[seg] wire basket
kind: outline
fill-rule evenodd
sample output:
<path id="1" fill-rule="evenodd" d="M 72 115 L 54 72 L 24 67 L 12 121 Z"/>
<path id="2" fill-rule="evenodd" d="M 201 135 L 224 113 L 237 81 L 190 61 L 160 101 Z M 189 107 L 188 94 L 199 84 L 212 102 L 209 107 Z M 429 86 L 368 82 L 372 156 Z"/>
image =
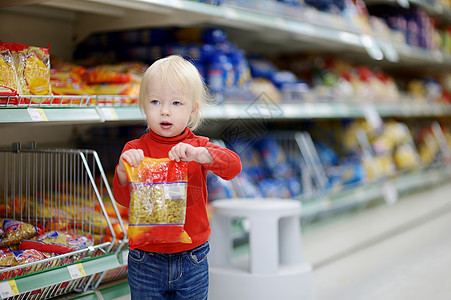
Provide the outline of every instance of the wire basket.
<path id="1" fill-rule="evenodd" d="M 97 153 L 91 150 L 53 149 L 36 149 L 31 146 L 27 149 L 22 149 L 18 144 L 7 150 L 0 150 L 0 217 L 4 220 L 12 220 L 35 227 L 38 232 L 69 232 L 87 237 L 92 243 L 68 253 L 62 254 L 47 254 L 46 258 L 33 261 L 18 261 L 11 265 L 3 265 L 0 270 L 0 281 L 77 262 L 87 259 L 113 253 L 117 254 L 127 243 L 126 231 L 115 202 Z M 72 282 L 61 289 L 61 283 L 54 289 L 58 294 L 74 290 L 67 287 L 82 288 L 78 285 Z M 17 248 L 24 236 L 19 233 L 8 246 L 13 252 Z M 82 279 L 84 291 L 93 281 L 94 275 Z M 50 290 L 45 293 L 34 293 L 40 295 L 38 299 L 45 299 L 55 296 Z M 124 236 L 117 236 L 117 225 L 121 228 Z"/>

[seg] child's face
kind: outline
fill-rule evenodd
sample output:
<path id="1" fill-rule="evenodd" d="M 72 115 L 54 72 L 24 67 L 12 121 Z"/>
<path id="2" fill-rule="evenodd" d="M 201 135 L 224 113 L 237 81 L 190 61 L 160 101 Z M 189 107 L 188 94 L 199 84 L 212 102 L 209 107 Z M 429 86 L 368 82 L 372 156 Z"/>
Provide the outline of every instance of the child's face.
<path id="1" fill-rule="evenodd" d="M 144 104 L 144 110 L 149 128 L 155 133 L 161 136 L 168 137 L 173 137 L 181 134 L 187 125 L 190 118 L 196 113 L 197 107 L 193 102 L 189 95 L 191 95 L 190 90 L 185 90 L 181 87 L 173 86 L 167 84 L 163 84 L 160 75 L 154 75 L 147 86 L 145 103 Z"/>

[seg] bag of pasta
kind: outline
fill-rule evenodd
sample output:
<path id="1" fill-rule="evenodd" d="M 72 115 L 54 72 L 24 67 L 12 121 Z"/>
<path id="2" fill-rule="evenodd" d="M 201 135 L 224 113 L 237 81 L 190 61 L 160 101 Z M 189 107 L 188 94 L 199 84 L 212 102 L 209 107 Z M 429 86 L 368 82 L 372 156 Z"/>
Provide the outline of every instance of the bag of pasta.
<path id="1" fill-rule="evenodd" d="M 130 187 L 131 193 L 129 220 L 129 245 L 130 249 L 138 248 L 150 243 L 192 243 L 191 239 L 184 229 L 186 209 L 187 191 L 187 173 L 188 163 L 171 161 L 167 158 L 160 159 L 156 159 L 145 157 L 143 161 L 136 167 L 132 167 L 125 161 L 125 167 Z"/>

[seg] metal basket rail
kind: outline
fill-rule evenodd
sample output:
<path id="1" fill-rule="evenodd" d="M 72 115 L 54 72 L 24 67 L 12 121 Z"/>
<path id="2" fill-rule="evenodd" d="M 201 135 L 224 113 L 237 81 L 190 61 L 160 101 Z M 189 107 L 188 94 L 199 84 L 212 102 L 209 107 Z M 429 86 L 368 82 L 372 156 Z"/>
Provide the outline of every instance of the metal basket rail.
<path id="1" fill-rule="evenodd" d="M 95 151 L 89 150 L 55 149 L 21 149 L 20 145 L 15 145 L 14 149 L 0 150 L 0 218 L 21 221 L 35 226 L 45 231 L 62 231 L 78 233 L 93 239 L 93 246 L 82 249 L 62 255 L 56 255 L 48 259 L 16 266 L 11 266 L 0 270 L 0 275 L 2 280 L 73 263 L 91 257 L 101 256 L 108 253 L 118 253 L 127 242 L 126 231 L 98 156 Z M 113 227 L 113 223 L 118 223 L 125 237 L 119 239 Z M 81 288 L 86 290 L 94 275 L 83 279 L 85 285 Z"/>

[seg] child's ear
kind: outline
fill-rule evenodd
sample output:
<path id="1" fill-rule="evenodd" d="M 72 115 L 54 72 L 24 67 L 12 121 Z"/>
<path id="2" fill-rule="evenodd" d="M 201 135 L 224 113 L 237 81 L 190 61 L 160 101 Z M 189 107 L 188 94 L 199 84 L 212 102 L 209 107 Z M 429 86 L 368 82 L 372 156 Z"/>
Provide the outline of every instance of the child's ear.
<path id="1" fill-rule="evenodd" d="M 196 102 L 193 106 L 190 116 L 190 118 L 193 118 L 196 114 L 199 108 L 198 102 L 197 104 Z"/>

